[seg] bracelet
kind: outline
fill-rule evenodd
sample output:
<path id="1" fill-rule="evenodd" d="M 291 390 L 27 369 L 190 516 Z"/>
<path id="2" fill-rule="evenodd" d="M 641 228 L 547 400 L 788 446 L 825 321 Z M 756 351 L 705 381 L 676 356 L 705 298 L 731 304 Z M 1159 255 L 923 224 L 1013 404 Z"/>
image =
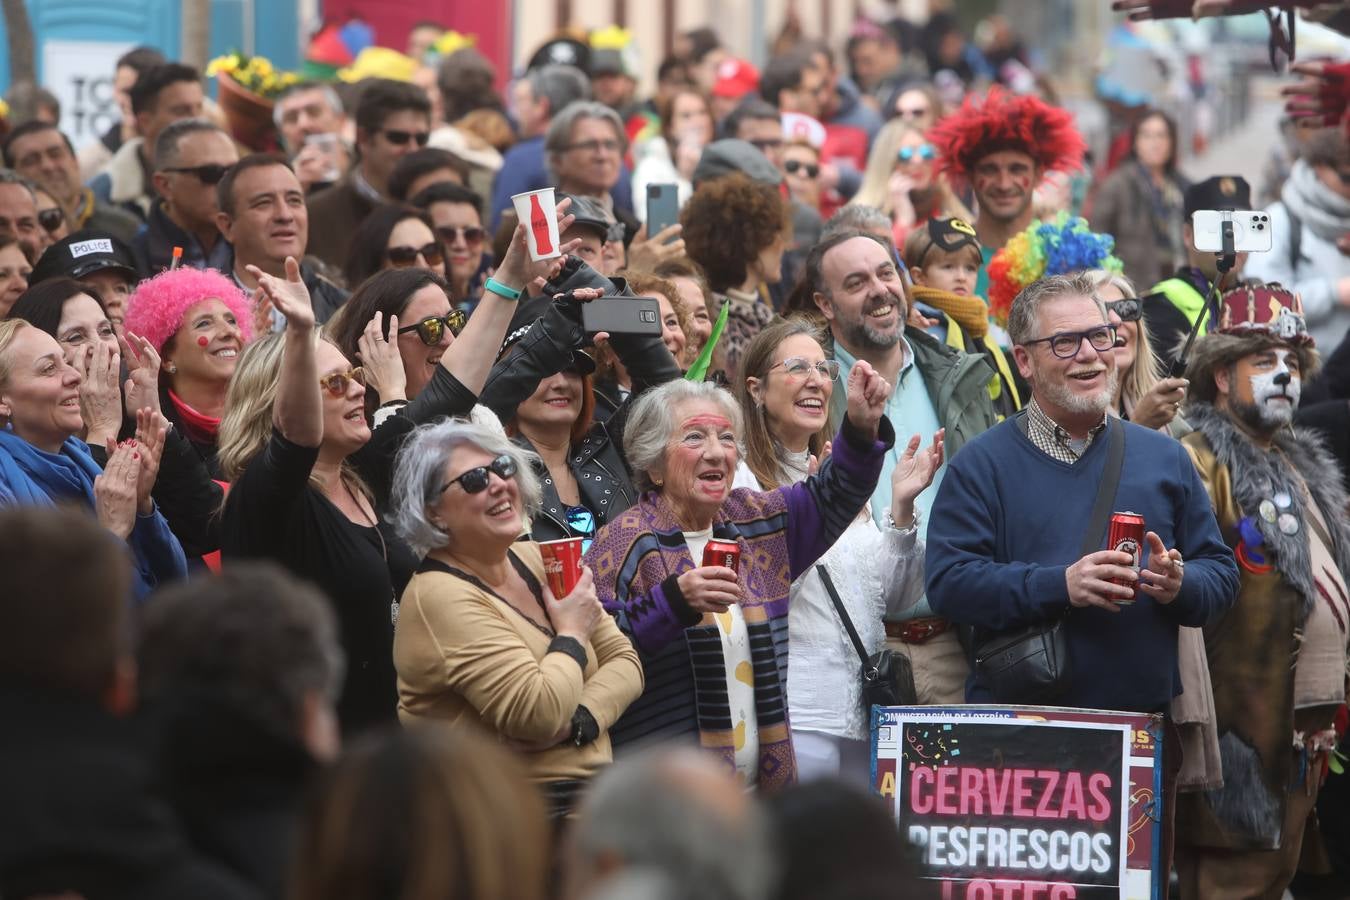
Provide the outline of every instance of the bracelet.
<path id="1" fill-rule="evenodd" d="M 392 399 L 381 404 L 377 409 L 383 409 L 393 407 L 406 405 L 409 401 L 405 399 Z"/>
<path id="2" fill-rule="evenodd" d="M 484 282 L 484 290 L 492 292 L 508 300 L 515 301 L 519 299 L 522 292 L 505 285 L 490 277 Z"/>
<path id="3" fill-rule="evenodd" d="M 884 515 L 884 523 L 887 528 L 898 532 L 903 535 L 907 536 L 916 532 L 920 523 L 920 513 L 916 506 L 913 512 L 913 521 L 907 526 L 902 527 L 897 524 L 892 517 L 891 512 L 888 508 Z"/>

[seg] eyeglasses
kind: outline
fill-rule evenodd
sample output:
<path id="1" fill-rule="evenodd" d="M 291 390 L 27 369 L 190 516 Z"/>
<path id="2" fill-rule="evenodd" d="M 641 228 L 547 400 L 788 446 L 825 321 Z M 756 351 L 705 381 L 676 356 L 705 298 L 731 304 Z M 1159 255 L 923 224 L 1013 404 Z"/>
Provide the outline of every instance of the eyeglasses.
<path id="1" fill-rule="evenodd" d="M 936 148 L 931 144 L 926 143 L 917 147 L 902 147 L 897 152 L 897 160 L 906 163 L 913 161 L 916 157 L 926 161 L 930 161 L 936 158 Z"/>
<path id="2" fill-rule="evenodd" d="M 356 367 L 344 372 L 334 373 L 324 376 L 319 379 L 320 386 L 335 398 L 344 396 L 352 382 L 365 386 L 366 382 L 363 367 Z"/>
<path id="3" fill-rule="evenodd" d="M 564 516 L 565 522 L 568 528 L 573 534 L 583 537 L 582 548 L 583 554 L 589 551 L 596 528 L 596 523 L 593 511 L 583 506 L 567 507 Z"/>
<path id="4" fill-rule="evenodd" d="M 606 140 L 591 140 L 570 144 L 564 147 L 564 151 L 574 151 L 579 150 L 591 154 L 597 154 L 603 151 L 609 153 L 618 153 L 621 148 L 620 141 L 613 139 Z"/>
<path id="5" fill-rule="evenodd" d="M 804 173 L 805 177 L 814 179 L 820 174 L 820 166 L 816 164 L 812 164 L 804 163 L 798 160 L 789 160 L 784 163 L 785 171 L 790 174 L 796 174 L 800 171 Z"/>
<path id="6" fill-rule="evenodd" d="M 168 167 L 163 170 L 164 172 L 189 174 L 193 176 L 205 185 L 215 185 L 219 183 L 232 166 L 212 163 L 193 167 Z"/>
<path id="7" fill-rule="evenodd" d="M 399 268 L 415 266 L 420 255 L 428 267 L 439 266 L 443 260 L 443 252 L 439 244 L 432 242 L 419 248 L 405 245 L 401 245 L 388 248 L 386 254 L 390 262 L 394 267 Z"/>
<path id="8" fill-rule="evenodd" d="M 435 229 L 438 236 L 447 244 L 453 244 L 461 236 L 466 244 L 473 245 L 481 244 L 486 234 L 483 228 L 475 226 L 464 227 L 442 226 Z"/>
<path id="9" fill-rule="evenodd" d="M 780 139 L 759 139 L 746 141 L 761 151 L 762 153 L 766 153 L 771 150 L 777 150 L 783 146 L 783 141 Z"/>
<path id="10" fill-rule="evenodd" d="M 37 210 L 37 218 L 39 223 L 43 229 L 50 233 L 55 231 L 61 227 L 65 220 L 64 212 L 61 208 L 56 207 Z"/>
<path id="11" fill-rule="evenodd" d="M 928 117 L 931 111 L 928 107 L 925 106 L 921 107 L 905 107 L 897 108 L 896 114 L 899 118 L 906 119 L 920 119 Z"/>
<path id="12" fill-rule="evenodd" d="M 1142 305 L 1140 300 L 1136 298 L 1125 298 L 1120 300 L 1110 301 L 1105 304 L 1106 308 L 1117 315 L 1123 322 L 1139 321 L 1142 315 Z"/>
<path id="13" fill-rule="evenodd" d="M 487 488 L 490 474 L 495 474 L 505 481 L 515 476 L 517 472 L 516 462 L 511 456 L 504 454 L 495 458 L 490 464 L 469 469 L 443 486 L 439 493 L 442 494 L 458 482 L 466 494 L 478 494 Z"/>
<path id="14" fill-rule="evenodd" d="M 466 321 L 465 313 L 461 310 L 452 310 L 448 315 L 437 317 L 427 317 L 412 325 L 399 328 L 397 333 L 402 334 L 416 331 L 421 341 L 428 346 L 434 346 L 439 343 L 446 328 L 453 335 L 458 336 Z"/>
<path id="15" fill-rule="evenodd" d="M 402 146 L 407 144 L 411 141 L 415 141 L 420 148 L 427 145 L 430 136 L 430 132 L 414 132 L 399 130 L 379 129 L 377 133 L 382 133 L 389 142 L 395 145 Z"/>
<path id="16" fill-rule="evenodd" d="M 833 382 L 840 372 L 840 363 L 835 360 L 824 360 L 813 362 L 803 357 L 789 357 L 780 362 L 770 366 L 770 370 L 781 366 L 789 377 L 796 378 L 806 378 L 811 371 L 815 371 L 822 379 Z"/>
<path id="17" fill-rule="evenodd" d="M 1025 345 L 1047 343 L 1055 356 L 1062 359 L 1072 359 L 1078 352 L 1085 338 L 1091 347 L 1099 353 L 1115 348 L 1116 330 L 1114 326 L 1106 325 L 1084 331 L 1060 332 L 1048 337 L 1024 341 Z"/>

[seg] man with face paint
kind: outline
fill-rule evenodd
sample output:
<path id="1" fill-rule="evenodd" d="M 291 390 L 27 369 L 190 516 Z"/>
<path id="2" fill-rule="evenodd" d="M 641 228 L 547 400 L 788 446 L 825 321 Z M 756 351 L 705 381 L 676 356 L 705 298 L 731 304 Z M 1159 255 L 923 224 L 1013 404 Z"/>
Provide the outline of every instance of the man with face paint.
<path id="1" fill-rule="evenodd" d="M 1033 193 L 1049 172 L 1081 169 L 1086 146 L 1069 112 L 1050 106 L 1032 95 L 1018 96 L 995 86 L 982 100 L 971 94 L 960 109 L 940 120 L 927 135 L 939 152 L 940 170 L 958 185 L 969 185 L 978 207 L 974 226 L 980 241 L 984 264 L 978 274 L 973 294 L 988 297 L 987 266 L 993 256 L 1008 240 L 1028 227 L 1033 219 Z"/>
<path id="2" fill-rule="evenodd" d="M 1300 299 L 1277 285 L 1237 288 L 1223 296 L 1217 328 L 1196 341 L 1187 371 L 1191 398 L 1184 412 L 1195 431 L 1182 440 L 1208 491 L 1222 531 L 1240 566 L 1240 591 L 1235 605 L 1205 634 L 1222 787 L 1183 795 L 1178 812 L 1178 865 L 1183 898 L 1279 897 L 1296 870 L 1310 813 L 1316 803 L 1328 755 L 1337 742 L 1332 720 L 1346 697 L 1347 642 L 1350 637 L 1350 529 L 1345 518 L 1347 497 L 1335 464 L 1318 435 L 1292 426 L 1303 382 L 1315 375 L 1321 363 L 1305 326 Z"/>

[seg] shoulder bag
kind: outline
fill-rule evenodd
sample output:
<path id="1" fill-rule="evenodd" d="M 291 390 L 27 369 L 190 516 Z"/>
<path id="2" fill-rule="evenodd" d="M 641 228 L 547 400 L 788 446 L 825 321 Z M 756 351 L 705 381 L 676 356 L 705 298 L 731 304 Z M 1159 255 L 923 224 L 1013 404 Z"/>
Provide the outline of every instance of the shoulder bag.
<path id="1" fill-rule="evenodd" d="M 861 663 L 862 704 L 865 712 L 869 712 L 872 706 L 912 705 L 916 703 L 916 693 L 909 658 L 885 648 L 869 657 L 825 567 L 817 564 L 815 568 L 847 632 Z"/>

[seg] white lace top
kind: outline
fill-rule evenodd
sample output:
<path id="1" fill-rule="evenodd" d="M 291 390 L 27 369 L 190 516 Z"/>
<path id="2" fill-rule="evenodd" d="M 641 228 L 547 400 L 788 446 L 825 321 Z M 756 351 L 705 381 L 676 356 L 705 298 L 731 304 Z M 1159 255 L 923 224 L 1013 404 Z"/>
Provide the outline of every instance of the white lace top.
<path id="1" fill-rule="evenodd" d="M 789 719 L 792 730 L 806 730 L 858 740 L 868 739 L 870 721 L 861 706 L 860 659 L 814 566 L 795 581 L 790 594 L 788 689 Z M 901 612 L 922 598 L 924 545 L 917 537 L 917 528 L 907 532 L 879 528 L 866 508 L 818 562 L 825 566 L 868 655 L 884 648 L 883 614 Z M 806 454 L 791 454 L 785 462 L 784 476 L 795 482 L 806 479 Z M 743 460 L 738 466 L 733 486 L 762 490 L 757 480 Z"/>

